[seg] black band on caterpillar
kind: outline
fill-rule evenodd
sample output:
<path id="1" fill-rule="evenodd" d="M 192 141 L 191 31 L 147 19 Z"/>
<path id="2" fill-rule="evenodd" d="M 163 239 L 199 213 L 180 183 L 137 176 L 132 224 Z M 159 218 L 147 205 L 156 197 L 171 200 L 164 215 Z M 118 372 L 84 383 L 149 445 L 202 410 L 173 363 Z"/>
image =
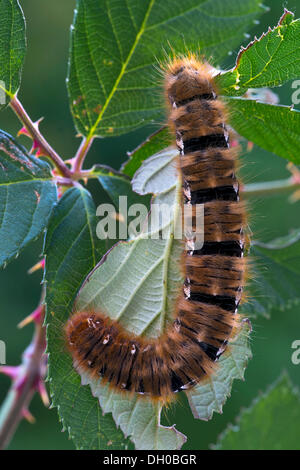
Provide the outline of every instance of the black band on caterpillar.
<path id="1" fill-rule="evenodd" d="M 244 242 L 245 209 L 239 198 L 239 186 L 236 176 L 236 151 L 229 146 L 229 134 L 226 128 L 226 111 L 223 103 L 218 97 L 212 74 L 213 69 L 207 64 L 190 58 L 173 61 L 167 68 L 165 75 L 165 89 L 170 108 L 170 125 L 174 132 L 180 153 L 180 165 L 183 183 L 183 204 L 204 204 L 204 246 L 199 250 L 188 250 L 182 259 L 185 282 L 174 313 L 174 321 L 160 338 L 152 339 L 134 335 L 100 312 L 78 312 L 70 318 L 65 328 L 68 345 L 76 368 L 104 381 L 117 389 L 140 393 L 165 402 L 171 400 L 175 393 L 193 386 L 213 372 L 215 363 L 226 348 L 237 320 L 237 310 L 243 290 L 245 273 Z"/>

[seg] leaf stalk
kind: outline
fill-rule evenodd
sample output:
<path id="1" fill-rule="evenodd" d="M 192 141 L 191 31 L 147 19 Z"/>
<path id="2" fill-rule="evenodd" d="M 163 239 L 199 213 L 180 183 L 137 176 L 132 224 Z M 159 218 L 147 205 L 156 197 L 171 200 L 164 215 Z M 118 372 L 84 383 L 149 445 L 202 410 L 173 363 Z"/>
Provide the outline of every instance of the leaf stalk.
<path id="1" fill-rule="evenodd" d="M 241 192 L 247 197 L 256 196 L 254 197 L 273 195 L 287 192 L 292 191 L 300 187 L 300 181 L 297 181 L 293 176 L 286 179 L 264 182 L 254 183 L 245 185 L 241 187 Z"/>

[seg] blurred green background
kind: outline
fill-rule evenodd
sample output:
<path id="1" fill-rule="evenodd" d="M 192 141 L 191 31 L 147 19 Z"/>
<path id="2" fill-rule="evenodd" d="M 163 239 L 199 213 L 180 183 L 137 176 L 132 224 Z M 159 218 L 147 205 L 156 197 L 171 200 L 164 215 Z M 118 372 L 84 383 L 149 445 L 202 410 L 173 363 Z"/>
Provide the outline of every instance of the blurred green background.
<path id="1" fill-rule="evenodd" d="M 70 25 L 72 21 L 75 0 L 20 0 L 27 22 L 28 50 L 19 98 L 33 119 L 46 117 L 40 128 L 58 152 L 66 158 L 73 156 L 80 141 L 76 138 L 73 123 L 69 111 L 65 80 L 67 69 Z M 184 449 L 204 449 L 214 442 L 228 422 L 232 422 L 242 407 L 247 407 L 257 395 L 278 377 L 282 370 L 287 370 L 294 384 L 300 386 L 300 366 L 293 365 L 291 361 L 292 350 L 291 345 L 295 339 L 300 339 L 300 329 L 299 306 L 285 311 L 272 311 L 269 318 L 253 318 L 254 331 L 252 337 L 253 358 L 246 371 L 246 382 L 234 382 L 231 399 L 226 404 L 222 415 L 215 415 L 209 423 L 195 421 L 185 401 L 175 409 L 171 408 L 162 418 L 166 424 L 177 424 L 178 428 L 189 437 Z M 33 328 L 29 326 L 22 330 L 17 330 L 16 325 L 35 308 L 39 301 L 41 272 L 28 276 L 27 271 L 39 258 L 42 248 L 42 240 L 38 240 L 28 248 L 0 274 L 1 313 L 0 318 L 0 339 L 5 341 L 7 346 L 7 364 L 12 365 L 18 364 L 23 351 L 30 342 Z M 56 410 L 46 410 L 37 395 L 29 408 L 37 420 L 36 424 L 21 423 L 9 449 L 74 449 L 66 433 L 62 433 Z M 251 227 L 255 238 L 265 241 L 286 234 L 290 229 L 300 227 L 300 202 L 290 205 L 287 195 L 261 199 L 251 200 Z M 126 158 L 126 151 L 130 151 L 149 134 L 149 129 L 142 130 L 120 137 L 96 141 L 88 157 L 87 166 L 99 162 L 118 168 Z M 255 147 L 252 152 L 244 157 L 243 173 L 245 182 L 263 181 L 288 177 L 287 161 Z M 251 36 L 258 35 L 277 23 L 285 6 L 296 13 L 297 18 L 300 14 L 299 0 L 282 1 L 278 0 L 264 0 L 271 10 L 262 16 L 260 23 L 250 32 Z M 0 116 L 0 127 L 15 136 L 20 126 L 12 112 L 6 109 Z M 276 91 L 282 104 L 290 105 L 293 90 L 290 83 Z M 10 383 L 6 377 L 0 375 L 0 404 L 4 398 Z M 94 182 L 91 188 L 97 201 L 102 201 L 105 196 L 99 185 Z M 232 67 L 237 49 L 222 66 Z M 22 137 L 21 142 L 30 147 L 30 140 Z"/>

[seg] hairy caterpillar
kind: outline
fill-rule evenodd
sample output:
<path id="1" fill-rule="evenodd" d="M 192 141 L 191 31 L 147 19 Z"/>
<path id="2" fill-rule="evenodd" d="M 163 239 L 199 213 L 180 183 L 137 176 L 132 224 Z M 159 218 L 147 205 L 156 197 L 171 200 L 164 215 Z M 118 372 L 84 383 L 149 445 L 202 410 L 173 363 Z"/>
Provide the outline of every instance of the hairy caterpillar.
<path id="1" fill-rule="evenodd" d="M 230 138 L 225 123 L 227 119 L 225 106 L 218 97 L 213 77 L 213 68 L 206 63 L 191 57 L 172 61 L 165 72 L 165 92 L 169 107 L 170 126 L 175 132 L 177 145 L 180 151 L 180 169 L 182 173 L 183 189 L 182 204 L 204 204 L 204 246 L 199 250 L 190 249 L 184 253 L 182 260 L 185 282 L 174 313 L 174 321 L 160 338 L 152 339 L 133 335 L 115 321 L 111 320 L 101 312 L 77 312 L 69 319 L 65 328 L 68 345 L 77 369 L 84 370 L 93 377 L 100 377 L 117 389 L 140 393 L 165 402 L 170 401 L 176 392 L 193 386 L 213 372 L 216 361 L 224 351 L 237 322 L 237 311 L 244 285 L 246 262 L 244 256 L 245 239 L 244 228 L 246 221 L 244 205 L 239 199 L 239 186 L 236 176 L 236 151 L 230 147 Z"/>

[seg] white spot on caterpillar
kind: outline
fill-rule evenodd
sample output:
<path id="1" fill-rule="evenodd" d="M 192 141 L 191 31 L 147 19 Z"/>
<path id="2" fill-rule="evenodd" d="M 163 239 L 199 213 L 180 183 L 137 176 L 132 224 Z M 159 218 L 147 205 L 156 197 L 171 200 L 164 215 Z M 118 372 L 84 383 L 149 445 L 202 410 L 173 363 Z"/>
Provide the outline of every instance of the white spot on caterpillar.
<path id="1" fill-rule="evenodd" d="M 181 390 L 185 390 L 189 389 L 189 385 L 187 383 L 185 386 L 184 384 L 181 388 Z"/>
<path id="2" fill-rule="evenodd" d="M 96 324 L 93 320 L 92 318 L 88 318 L 87 323 L 88 321 L 88 327 L 91 328 L 96 328 Z"/>
<path id="3" fill-rule="evenodd" d="M 184 180 L 183 192 L 185 197 L 190 201 L 191 199 L 191 192 L 190 185 L 185 181 Z"/>
<path id="4" fill-rule="evenodd" d="M 103 343 L 104 345 L 108 343 L 110 339 L 110 335 L 109 335 L 105 336 L 105 337 L 103 341 Z"/>
<path id="5" fill-rule="evenodd" d="M 186 249 L 189 251 L 194 252 L 195 248 L 195 244 L 193 239 L 188 239 L 187 237 L 186 242 Z"/>
<path id="6" fill-rule="evenodd" d="M 184 285 L 184 293 L 187 298 L 191 297 L 190 296 L 190 280 L 191 279 L 187 278 Z"/>

